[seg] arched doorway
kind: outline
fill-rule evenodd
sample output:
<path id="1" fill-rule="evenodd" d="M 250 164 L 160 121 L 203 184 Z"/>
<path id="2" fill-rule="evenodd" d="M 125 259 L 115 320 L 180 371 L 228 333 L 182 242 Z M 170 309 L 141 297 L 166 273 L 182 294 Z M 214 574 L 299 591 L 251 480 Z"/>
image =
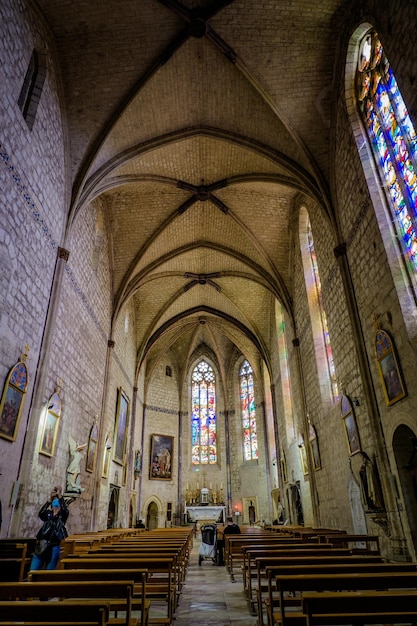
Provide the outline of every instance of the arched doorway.
<path id="1" fill-rule="evenodd" d="M 107 524 L 107 528 L 113 528 L 117 527 L 118 506 L 119 498 L 119 488 L 112 486 L 110 492 L 110 497 L 108 509 Z"/>
<path id="2" fill-rule="evenodd" d="M 147 513 L 147 523 L 146 525 L 149 531 L 153 529 L 158 528 L 158 508 L 157 504 L 153 501 L 152 500 L 148 506 Z"/>
<path id="3" fill-rule="evenodd" d="M 407 425 L 401 425 L 394 431 L 393 442 L 393 449 L 396 461 L 401 489 L 412 539 L 415 552 L 417 549 L 417 436 Z"/>

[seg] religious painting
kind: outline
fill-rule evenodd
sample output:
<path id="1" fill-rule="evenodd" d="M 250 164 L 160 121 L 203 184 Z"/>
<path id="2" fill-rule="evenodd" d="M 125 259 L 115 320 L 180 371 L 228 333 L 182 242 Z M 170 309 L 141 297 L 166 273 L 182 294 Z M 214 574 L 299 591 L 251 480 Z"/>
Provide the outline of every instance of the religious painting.
<path id="1" fill-rule="evenodd" d="M 314 468 L 316 470 L 321 469 L 321 461 L 318 443 L 317 433 L 314 425 L 310 424 L 309 429 L 309 439 Z"/>
<path id="2" fill-rule="evenodd" d="M 114 449 L 113 460 L 120 464 L 123 464 L 125 455 L 128 430 L 128 419 L 129 401 L 121 386 L 118 390 L 114 440 Z"/>
<path id="3" fill-rule="evenodd" d="M 352 456 L 361 451 L 359 436 L 352 404 L 347 396 L 342 396 L 341 403 L 341 410 L 349 452 L 349 455 Z"/>
<path id="4" fill-rule="evenodd" d="M 41 436 L 39 449 L 39 453 L 51 457 L 55 454 L 54 453 L 58 429 L 59 419 L 61 415 L 61 410 L 62 406 L 61 399 L 57 390 L 48 400 L 46 413 Z"/>
<path id="5" fill-rule="evenodd" d="M 17 436 L 18 428 L 24 402 L 27 386 L 27 369 L 23 360 L 15 365 L 9 373 L 5 383 L 0 403 L 0 436 L 11 441 L 15 441 Z"/>
<path id="6" fill-rule="evenodd" d="M 98 442 L 98 428 L 95 422 L 91 429 L 88 444 L 87 454 L 86 461 L 86 471 L 91 473 L 94 471 Z"/>
<path id="7" fill-rule="evenodd" d="M 159 480 L 172 480 L 172 474 L 173 438 L 174 437 L 158 434 L 153 434 L 151 437 L 150 471 L 150 479 Z"/>
<path id="8" fill-rule="evenodd" d="M 102 476 L 104 478 L 108 478 L 109 474 L 110 463 L 111 457 L 111 452 L 112 444 L 109 436 L 107 436 L 106 439 L 105 443 L 103 459 Z"/>
<path id="9" fill-rule="evenodd" d="M 378 368 L 382 383 L 385 400 L 388 406 L 390 406 L 402 398 L 406 396 L 406 392 L 399 365 L 396 357 L 395 348 L 392 339 L 385 331 L 378 329 L 376 335 L 375 345 Z"/>
<path id="10" fill-rule="evenodd" d="M 298 446 L 300 454 L 301 464 L 303 475 L 307 475 L 308 473 L 308 469 L 307 454 L 303 436 L 300 434 L 299 438 L 299 442 Z"/>

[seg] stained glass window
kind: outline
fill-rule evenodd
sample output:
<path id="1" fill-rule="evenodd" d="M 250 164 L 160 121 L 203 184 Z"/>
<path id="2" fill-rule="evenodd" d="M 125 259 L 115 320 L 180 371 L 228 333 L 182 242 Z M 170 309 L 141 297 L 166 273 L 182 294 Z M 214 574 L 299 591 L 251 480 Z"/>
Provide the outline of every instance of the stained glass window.
<path id="1" fill-rule="evenodd" d="M 258 458 L 258 449 L 256 425 L 256 411 L 254 393 L 253 371 L 248 361 L 245 360 L 240 370 L 240 390 L 243 437 L 243 452 L 244 460 L 246 461 Z"/>
<path id="2" fill-rule="evenodd" d="M 394 229 L 400 245 L 407 273 L 416 295 L 417 293 L 417 178 L 416 174 L 417 154 L 416 134 L 393 73 L 377 33 L 371 29 L 361 41 L 356 80 L 356 92 L 362 117 L 389 199 Z"/>
<path id="3" fill-rule="evenodd" d="M 334 400 L 337 400 L 339 395 L 331 344 L 326 315 L 322 299 L 322 290 L 315 249 L 310 222 L 308 219 L 307 232 L 308 245 L 316 293 L 320 314 L 321 324 L 328 370 L 331 383 L 332 394 Z"/>
<path id="4" fill-rule="evenodd" d="M 202 360 L 194 369 L 192 375 L 192 462 L 194 465 L 217 464 L 216 423 L 215 382 L 215 375 L 212 368 L 206 361 Z"/>

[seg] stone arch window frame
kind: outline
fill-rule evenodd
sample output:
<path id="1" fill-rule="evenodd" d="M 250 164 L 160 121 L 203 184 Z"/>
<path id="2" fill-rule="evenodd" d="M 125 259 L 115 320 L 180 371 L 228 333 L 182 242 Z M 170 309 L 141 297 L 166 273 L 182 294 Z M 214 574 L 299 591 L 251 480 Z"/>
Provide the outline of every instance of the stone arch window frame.
<path id="1" fill-rule="evenodd" d="M 244 462 L 258 460 L 258 453 L 257 426 L 256 419 L 255 383 L 253 369 L 248 360 L 244 358 L 239 368 L 239 393 L 242 435 L 243 459 Z M 252 378 L 253 396 L 253 412 L 250 406 L 249 378 Z M 249 428 L 250 455 L 246 451 L 247 447 L 245 444 L 247 437 L 244 431 Z M 248 415 L 246 418 L 244 403 L 246 398 L 248 406 Z M 244 392 L 243 381 L 246 381 L 248 391 Z M 246 422 L 249 422 L 248 426 L 244 426 Z M 242 397 L 245 392 L 245 399 Z"/>
<path id="2" fill-rule="evenodd" d="M 327 399 L 334 405 L 339 399 L 339 394 L 333 357 L 333 353 L 324 305 L 322 299 L 320 277 L 317 262 L 317 275 L 314 268 L 309 239 L 309 228 L 311 233 L 314 248 L 314 240 L 309 212 L 306 206 L 301 205 L 299 216 L 299 240 L 304 279 L 307 293 L 307 298 L 314 343 L 314 349 L 322 398 Z"/>
<path id="3" fill-rule="evenodd" d="M 385 183 L 381 178 L 381 174 L 358 108 L 355 87 L 355 79 L 359 56 L 361 42 L 368 31 L 375 30 L 381 36 L 375 26 L 369 22 L 362 22 L 351 35 L 347 50 L 345 66 L 345 102 L 358 155 L 361 163 L 378 226 L 402 312 L 405 325 L 410 336 L 417 336 L 417 296 L 414 290 L 404 263 L 403 255 L 392 221 L 391 209 L 389 199 L 383 188 Z M 390 57 L 388 49 L 387 53 L 388 61 Z M 368 207 L 364 206 L 363 211 Z M 401 93 L 401 84 L 399 88 Z"/>
<path id="4" fill-rule="evenodd" d="M 217 440 L 217 390 L 216 373 L 208 358 L 202 356 L 193 366 L 190 373 L 191 391 L 191 459 L 192 466 L 197 467 L 212 466 L 218 464 Z M 201 443 L 201 410 L 199 410 L 198 421 L 196 417 L 194 403 L 194 386 L 198 379 L 194 380 L 196 372 L 202 364 L 208 365 L 208 370 L 205 374 L 212 374 L 214 390 L 207 389 L 207 408 L 210 402 L 209 398 L 210 394 L 214 397 L 214 409 L 213 411 L 214 423 L 209 424 L 207 436 L 208 444 Z M 208 449 L 207 462 L 202 459 L 202 446 L 207 445 Z M 210 441 L 210 435 L 212 438 L 214 433 L 214 443 Z M 199 406 L 201 406 L 200 401 L 201 397 L 201 393 L 199 395 Z M 210 411 L 207 409 L 208 421 Z"/>
<path id="5" fill-rule="evenodd" d="M 20 109 L 30 131 L 33 129 L 34 124 L 45 81 L 47 73 L 46 55 L 35 49 L 33 49 L 19 96 L 17 103 Z"/>

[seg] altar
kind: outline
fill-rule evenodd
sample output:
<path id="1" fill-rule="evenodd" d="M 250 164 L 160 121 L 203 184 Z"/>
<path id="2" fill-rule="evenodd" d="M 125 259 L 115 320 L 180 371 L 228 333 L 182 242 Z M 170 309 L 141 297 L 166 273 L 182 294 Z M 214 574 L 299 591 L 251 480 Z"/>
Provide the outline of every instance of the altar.
<path id="1" fill-rule="evenodd" d="M 185 506 L 185 517 L 191 519 L 192 522 L 196 522 L 199 528 L 202 524 L 209 523 L 225 523 L 225 506 L 209 505 L 205 506 L 193 505 L 191 506 Z"/>

